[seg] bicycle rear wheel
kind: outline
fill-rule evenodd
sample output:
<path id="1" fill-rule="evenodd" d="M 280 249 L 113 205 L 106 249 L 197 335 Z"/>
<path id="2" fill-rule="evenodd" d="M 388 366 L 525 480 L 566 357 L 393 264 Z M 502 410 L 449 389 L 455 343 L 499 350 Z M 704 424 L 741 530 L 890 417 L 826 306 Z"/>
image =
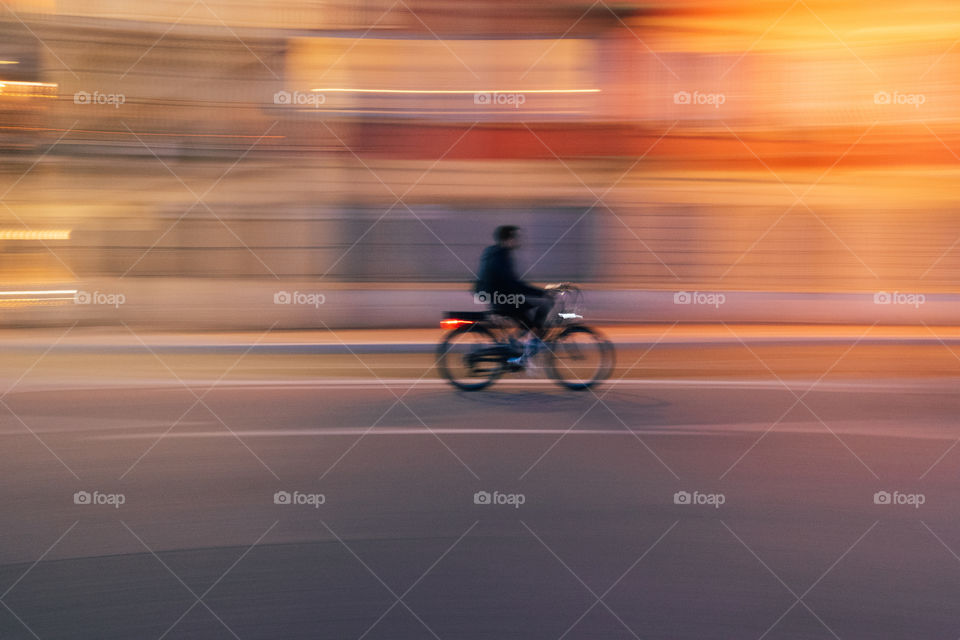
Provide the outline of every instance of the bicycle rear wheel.
<path id="1" fill-rule="evenodd" d="M 504 360 L 503 347 L 499 345 L 491 332 L 481 325 L 476 324 L 462 327 L 448 333 L 437 349 L 437 363 L 442 375 L 455 386 L 463 390 L 472 391 L 483 389 L 493 383 L 503 373 Z"/>
<path id="2" fill-rule="evenodd" d="M 608 378 L 614 367 L 614 346 L 600 333 L 583 325 L 575 325 L 566 329 L 554 340 L 548 344 L 548 370 L 552 378 L 562 385 L 573 390 L 587 389 Z"/>

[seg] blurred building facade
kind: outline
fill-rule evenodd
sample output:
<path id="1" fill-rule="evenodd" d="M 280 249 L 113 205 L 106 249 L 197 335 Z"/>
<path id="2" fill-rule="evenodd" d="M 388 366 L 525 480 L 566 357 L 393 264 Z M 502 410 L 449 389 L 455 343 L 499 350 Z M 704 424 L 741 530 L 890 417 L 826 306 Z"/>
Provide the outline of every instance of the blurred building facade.
<path id="1" fill-rule="evenodd" d="M 0 137 L 5 183 L 0 216 L 6 229 L 67 230 L 70 236 L 0 239 L 4 280 L 37 283 L 99 277 L 262 277 L 324 279 L 336 282 L 465 282 L 494 226 L 509 220 L 529 229 L 524 259 L 534 279 L 568 279 L 627 288 L 781 290 L 953 289 L 960 263 L 955 183 L 960 137 L 955 76 L 959 59 L 926 2 L 889 21 L 890 2 L 879 2 L 872 18 L 850 16 L 848 3 L 817 2 L 781 16 L 772 6 L 727 2 L 621 3 L 410 0 L 253 2 L 164 0 L 145 5 L 117 0 L 18 0 L 0 18 Z"/>

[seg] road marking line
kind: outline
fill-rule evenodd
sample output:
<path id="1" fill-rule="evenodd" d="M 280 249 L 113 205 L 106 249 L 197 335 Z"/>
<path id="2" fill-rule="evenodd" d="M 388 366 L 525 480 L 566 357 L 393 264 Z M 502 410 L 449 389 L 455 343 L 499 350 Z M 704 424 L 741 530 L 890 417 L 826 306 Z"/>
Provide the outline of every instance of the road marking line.
<path id="1" fill-rule="evenodd" d="M 633 433 L 624 429 L 576 429 L 569 431 L 569 435 L 596 436 L 632 436 L 636 434 L 659 436 L 688 436 L 737 437 L 764 431 L 770 425 L 765 422 L 661 425 L 633 429 Z M 904 430 L 901 421 L 878 422 L 874 420 L 855 421 L 845 420 L 840 427 L 842 434 L 932 440 L 955 440 L 954 424 L 946 425 L 939 423 L 913 425 L 909 430 Z M 454 436 L 553 436 L 568 433 L 567 429 L 555 428 L 492 427 L 488 428 L 448 427 L 426 429 L 418 427 L 378 427 L 368 432 L 368 436 L 407 436 L 430 437 L 437 433 Z M 255 429 L 235 432 L 243 437 L 259 438 L 312 437 L 354 437 L 367 431 L 368 427 L 333 427 L 335 428 Z M 825 435 L 819 421 L 780 423 L 775 430 L 780 433 Z M 178 431 L 169 433 L 166 438 L 195 439 L 226 438 L 234 435 L 222 430 Z M 110 441 L 135 440 L 155 438 L 157 434 L 153 433 L 116 433 L 88 436 L 84 440 Z"/>
<path id="2" fill-rule="evenodd" d="M 434 433 L 450 435 L 502 435 L 525 436 L 556 435 L 566 432 L 566 429 L 544 428 L 540 429 L 478 428 L 434 428 L 430 430 L 419 428 L 405 428 L 377 428 L 369 431 L 368 436 L 430 436 Z M 236 431 L 242 437 L 338 437 L 355 436 L 368 430 L 364 427 L 350 427 L 346 428 L 314 429 L 288 429 Z M 703 429 L 703 425 L 688 428 L 680 425 L 663 428 L 633 430 L 645 434 L 682 435 L 719 435 L 711 429 Z M 187 439 L 233 437 L 230 433 L 222 431 L 199 431 L 197 432 L 172 432 L 165 437 Z M 89 437 L 88 440 L 131 440 L 155 438 L 156 433 L 136 433 L 134 434 L 115 434 Z M 630 432 L 624 429 L 603 429 L 593 430 L 585 429 L 570 431 L 570 435 L 629 436 Z M 736 427 L 733 425 L 717 425 L 718 431 Z M 759 429 L 762 423 L 757 423 L 755 428 Z"/>
<path id="3" fill-rule="evenodd" d="M 287 390 L 291 391 L 336 389 L 379 390 L 389 388 L 448 389 L 452 395 L 461 395 L 443 379 L 385 379 L 381 382 L 374 380 L 361 378 L 306 381 L 302 380 L 241 380 L 219 383 L 212 392 L 241 388 L 246 389 Z M 818 384 L 810 393 L 839 392 L 887 393 L 900 391 L 933 394 L 954 393 L 960 381 L 949 378 L 939 378 L 934 381 L 919 379 L 911 383 L 893 381 L 847 382 L 838 381 Z M 783 382 L 767 380 L 726 380 L 657 378 L 612 380 L 597 386 L 631 387 L 725 389 L 771 389 L 787 391 Z M 119 379 L 105 381 L 95 385 L 80 385 L 68 383 L 21 384 L 14 393 L 37 392 L 68 392 L 128 389 L 150 390 L 172 388 L 183 389 L 183 383 L 170 379 L 141 380 Z M 498 388 L 516 389 L 545 387 L 554 389 L 559 393 L 578 394 L 563 389 L 550 379 L 500 380 L 486 390 L 474 393 L 483 394 L 496 393 Z M 804 390 L 814 384 L 813 380 L 786 380 L 786 387 Z M 214 381 L 185 379 L 184 383 L 192 387 L 214 386 Z"/>

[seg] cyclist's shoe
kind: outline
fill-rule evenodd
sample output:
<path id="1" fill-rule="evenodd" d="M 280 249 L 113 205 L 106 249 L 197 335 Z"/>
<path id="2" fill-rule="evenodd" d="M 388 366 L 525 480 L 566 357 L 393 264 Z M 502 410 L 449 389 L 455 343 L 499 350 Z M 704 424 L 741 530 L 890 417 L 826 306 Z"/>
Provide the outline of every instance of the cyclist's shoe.
<path id="1" fill-rule="evenodd" d="M 511 336 L 509 339 L 509 344 L 511 351 L 519 356 L 523 355 L 525 348 L 525 344 L 519 340 Z"/>
<path id="2" fill-rule="evenodd" d="M 527 369 L 528 373 L 536 367 L 533 364 L 533 358 L 543 348 L 544 344 L 540 338 L 534 336 L 522 343 L 511 337 L 511 346 L 517 344 L 517 350 L 521 355 L 508 359 L 507 364 L 510 370 L 514 372 Z"/>

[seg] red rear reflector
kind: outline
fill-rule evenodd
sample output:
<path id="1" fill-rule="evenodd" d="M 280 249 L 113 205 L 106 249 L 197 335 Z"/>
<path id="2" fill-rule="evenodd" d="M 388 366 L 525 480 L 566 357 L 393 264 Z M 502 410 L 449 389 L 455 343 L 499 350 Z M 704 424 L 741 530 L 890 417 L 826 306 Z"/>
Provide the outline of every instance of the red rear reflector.
<path id="1" fill-rule="evenodd" d="M 445 319 L 441 321 L 441 328 L 446 329 L 455 329 L 461 326 L 466 325 L 474 324 L 474 321 L 465 320 L 459 319 Z"/>

